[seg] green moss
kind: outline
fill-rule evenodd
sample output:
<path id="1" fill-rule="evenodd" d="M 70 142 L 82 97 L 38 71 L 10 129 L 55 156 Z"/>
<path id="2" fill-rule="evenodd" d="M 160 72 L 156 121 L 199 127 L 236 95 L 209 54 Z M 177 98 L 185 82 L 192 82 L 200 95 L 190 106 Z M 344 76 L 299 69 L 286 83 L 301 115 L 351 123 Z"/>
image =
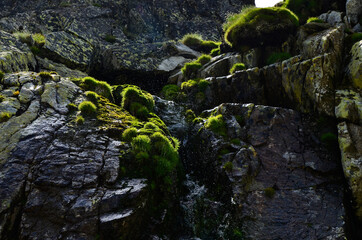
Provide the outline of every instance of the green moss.
<path id="1" fill-rule="evenodd" d="M 198 84 L 198 88 L 200 92 L 204 92 L 206 89 L 210 84 L 210 82 L 204 79 L 200 79 L 197 84 Z"/>
<path id="2" fill-rule="evenodd" d="M 31 44 L 31 34 L 27 32 L 16 32 L 12 34 L 17 38 L 17 39 L 23 43 L 25 43 L 29 45 Z"/>
<path id="3" fill-rule="evenodd" d="M 197 85 L 198 85 L 198 84 L 197 80 L 189 80 L 187 81 L 182 83 L 181 86 L 181 90 L 183 90 L 183 91 L 191 88 Z"/>
<path id="4" fill-rule="evenodd" d="M 194 122 L 193 121 L 196 117 L 195 113 L 190 109 L 188 109 L 185 113 L 186 121 L 190 123 Z"/>
<path id="5" fill-rule="evenodd" d="M 162 89 L 161 94 L 165 99 L 170 100 L 175 100 L 179 95 L 180 91 L 180 87 L 177 87 L 179 86 L 172 84 L 168 84 L 170 85 L 165 85 Z"/>
<path id="6" fill-rule="evenodd" d="M 202 92 L 198 92 L 197 94 L 196 92 L 195 99 L 197 102 L 203 102 L 205 99 L 206 98 L 204 93 Z"/>
<path id="7" fill-rule="evenodd" d="M 182 43 L 191 48 L 204 53 L 209 53 L 212 49 L 217 48 L 220 46 L 221 42 L 209 41 L 205 41 L 200 34 L 196 34 L 194 33 L 192 34 L 186 34 L 181 40 Z"/>
<path id="8" fill-rule="evenodd" d="M 140 119 L 146 120 L 149 115 L 149 110 L 143 105 L 137 102 L 132 102 L 129 109 L 130 113 Z"/>
<path id="9" fill-rule="evenodd" d="M 148 153 L 151 149 L 151 139 L 146 135 L 139 135 L 135 137 L 134 137 L 131 142 L 132 147 L 135 152 L 144 152 Z"/>
<path id="10" fill-rule="evenodd" d="M 241 140 L 237 138 L 233 139 L 230 141 L 232 144 L 239 145 L 241 144 Z"/>
<path id="11" fill-rule="evenodd" d="M 122 139 L 127 142 L 131 142 L 133 138 L 137 136 L 138 132 L 136 128 L 132 127 L 130 128 L 129 128 L 123 131 L 122 135 Z"/>
<path id="12" fill-rule="evenodd" d="M 4 101 L 5 100 L 5 96 L 4 96 L 0 94 L 0 103 Z M 1 79 L 0 78 L 0 80 L 1 80 Z"/>
<path id="13" fill-rule="evenodd" d="M 289 28 L 299 26 L 299 21 L 297 16 L 292 12 L 285 8 L 271 7 L 269 8 L 253 8 L 238 15 L 238 19 L 233 21 L 226 30 L 225 35 L 225 41 L 230 45 L 236 48 L 240 48 L 243 45 L 248 45 L 252 46 L 260 44 L 260 42 L 269 43 L 279 42 L 288 34 Z M 265 22 L 276 27 L 268 27 L 260 28 L 259 24 L 264 26 Z"/>
<path id="14" fill-rule="evenodd" d="M 237 71 L 245 70 L 246 68 L 244 63 L 235 63 L 230 70 L 230 74 L 232 74 Z"/>
<path id="15" fill-rule="evenodd" d="M 362 39 L 362 33 L 353 33 L 349 35 L 345 38 L 345 44 L 347 48 L 348 49 L 352 48 L 353 45 L 357 42 L 361 41 Z"/>
<path id="16" fill-rule="evenodd" d="M 43 79 L 52 79 L 53 78 L 50 72 L 40 72 L 38 75 Z"/>
<path id="17" fill-rule="evenodd" d="M 41 47 L 45 44 L 45 36 L 40 33 L 35 33 L 37 34 L 32 34 L 32 39 L 34 40 L 35 44 L 36 45 L 34 46 Z"/>
<path id="18" fill-rule="evenodd" d="M 309 17 L 315 16 L 320 14 L 322 4 L 316 0 L 285 0 L 283 6 L 287 8 L 296 13 L 296 14 L 300 19 L 302 23 L 305 23 Z"/>
<path id="19" fill-rule="evenodd" d="M 238 20 L 241 16 L 246 14 L 249 11 L 255 8 L 255 6 L 250 5 L 246 5 L 244 6 L 243 6 L 239 13 L 231 13 L 227 15 L 225 22 L 224 22 L 222 27 L 223 27 L 224 32 Z"/>
<path id="20" fill-rule="evenodd" d="M 71 113 L 72 113 L 78 110 L 78 107 L 73 103 L 69 103 L 67 106 L 68 111 Z"/>
<path id="21" fill-rule="evenodd" d="M 189 79 L 195 77 L 197 74 L 198 70 L 202 68 L 202 64 L 197 62 L 188 62 L 190 63 L 186 63 L 181 70 L 185 77 Z"/>
<path id="22" fill-rule="evenodd" d="M 204 65 L 210 62 L 211 58 L 211 56 L 209 55 L 204 54 L 200 56 L 196 61 L 196 63 L 201 63 L 199 64 Z"/>
<path id="23" fill-rule="evenodd" d="M 0 112 L 0 123 L 2 123 L 7 121 L 11 118 L 12 114 L 8 112 Z"/>
<path id="24" fill-rule="evenodd" d="M 77 116 L 76 121 L 77 124 L 79 125 L 83 125 L 85 120 L 82 116 Z"/>
<path id="25" fill-rule="evenodd" d="M 232 172 L 233 168 L 233 163 L 229 161 L 230 162 L 226 162 L 223 167 L 224 170 L 225 168 L 225 171 L 230 172 Z"/>
<path id="26" fill-rule="evenodd" d="M 30 49 L 33 54 L 36 55 L 40 54 L 40 49 L 38 47 L 34 46 L 30 46 Z"/>
<path id="27" fill-rule="evenodd" d="M 83 78 L 81 83 L 80 85 L 84 90 L 93 91 L 102 96 L 107 98 L 111 101 L 113 101 L 112 89 L 110 85 L 106 82 L 102 81 L 99 81 L 91 77 L 87 77 Z"/>
<path id="28" fill-rule="evenodd" d="M 264 189 L 264 193 L 266 197 L 271 198 L 273 198 L 275 194 L 275 189 L 273 187 L 269 187 L 269 188 Z"/>
<path id="29" fill-rule="evenodd" d="M 91 91 L 86 91 L 85 94 L 88 100 L 89 100 L 95 104 L 97 104 L 99 99 L 99 95 L 95 92 Z"/>
<path id="30" fill-rule="evenodd" d="M 209 129 L 215 133 L 216 133 L 222 136 L 227 136 L 226 129 L 226 125 L 221 114 L 220 114 L 216 116 L 211 116 L 208 118 L 206 124 L 205 122 L 205 126 L 208 130 Z"/>
<path id="31" fill-rule="evenodd" d="M 293 56 L 289 53 L 285 52 L 275 52 L 271 54 L 267 59 L 267 65 L 269 65 L 277 62 L 281 62 L 288 59 L 292 57 Z"/>
<path id="32" fill-rule="evenodd" d="M 124 88 L 121 94 L 122 96 L 122 101 L 121 106 L 125 109 L 129 111 L 131 110 L 130 108 L 132 103 L 138 103 L 146 107 L 149 112 L 152 112 L 154 107 L 154 101 L 152 95 L 146 92 L 135 86 L 129 86 L 125 88 Z"/>
<path id="33" fill-rule="evenodd" d="M 106 41 L 110 43 L 115 43 L 116 41 L 116 37 L 112 35 L 108 34 L 107 34 L 104 39 Z"/>
<path id="34" fill-rule="evenodd" d="M 88 101 L 83 101 L 83 102 L 79 104 L 78 108 L 81 112 L 83 116 L 89 117 L 91 116 L 95 116 L 96 112 L 97 112 L 97 108 L 92 102 Z"/>
<path id="35" fill-rule="evenodd" d="M 0 81 L 4 79 L 5 75 L 5 73 L 4 72 L 0 70 Z"/>
<path id="36" fill-rule="evenodd" d="M 325 22 L 317 17 L 310 17 L 309 19 L 308 17 L 307 23 L 313 22 L 320 23 L 325 23 Z"/>
<path id="37" fill-rule="evenodd" d="M 210 56 L 214 57 L 220 55 L 221 53 L 220 47 L 216 48 L 215 48 L 211 50 L 210 55 Z"/>

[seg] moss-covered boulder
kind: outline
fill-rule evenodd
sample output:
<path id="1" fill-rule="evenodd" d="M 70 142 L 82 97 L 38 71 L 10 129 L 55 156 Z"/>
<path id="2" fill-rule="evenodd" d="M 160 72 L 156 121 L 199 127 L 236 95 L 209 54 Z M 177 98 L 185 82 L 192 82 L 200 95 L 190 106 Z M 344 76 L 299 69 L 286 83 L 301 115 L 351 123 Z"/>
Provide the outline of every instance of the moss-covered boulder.
<path id="1" fill-rule="evenodd" d="M 282 43 L 296 28 L 299 24 L 298 17 L 291 11 L 285 8 L 275 7 L 270 8 L 252 8 L 244 11 L 240 15 L 225 32 L 225 41 L 237 49 L 239 49 L 243 46 L 256 46 L 274 44 Z"/>
<path id="2" fill-rule="evenodd" d="M 346 80 L 352 83 L 354 87 L 359 88 L 357 89 L 362 89 L 362 40 L 360 41 L 355 43 L 352 48 L 350 54 L 351 52 L 351 60 L 348 66 L 348 68 L 346 76 Z"/>

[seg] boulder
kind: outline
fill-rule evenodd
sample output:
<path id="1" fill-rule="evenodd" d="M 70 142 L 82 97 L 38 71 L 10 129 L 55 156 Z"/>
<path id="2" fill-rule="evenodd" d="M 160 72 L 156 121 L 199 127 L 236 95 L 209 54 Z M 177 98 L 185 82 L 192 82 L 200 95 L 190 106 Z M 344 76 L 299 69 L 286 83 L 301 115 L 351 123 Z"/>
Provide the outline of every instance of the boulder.
<path id="1" fill-rule="evenodd" d="M 352 83 L 354 87 L 359 88 L 357 89 L 362 89 L 362 40 L 360 41 L 355 43 L 352 48 L 350 52 L 351 56 L 351 59 L 347 67 L 347 70 L 345 75 L 346 81 Z"/>
<path id="2" fill-rule="evenodd" d="M 362 5 L 361 1 L 357 0 L 347 0 L 346 5 L 346 14 L 350 23 L 354 26 L 355 25 L 359 22 L 362 16 Z"/>

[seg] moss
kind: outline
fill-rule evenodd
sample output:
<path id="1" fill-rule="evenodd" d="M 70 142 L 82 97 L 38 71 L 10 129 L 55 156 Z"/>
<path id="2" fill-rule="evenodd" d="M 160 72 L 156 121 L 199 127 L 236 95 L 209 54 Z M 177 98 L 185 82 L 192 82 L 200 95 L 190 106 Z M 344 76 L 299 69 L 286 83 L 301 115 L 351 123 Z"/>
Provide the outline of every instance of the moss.
<path id="1" fill-rule="evenodd" d="M 135 152 L 149 152 L 151 149 L 151 140 L 148 136 L 144 135 L 139 135 L 135 137 L 134 137 L 131 142 L 132 148 Z"/>
<path id="2" fill-rule="evenodd" d="M 40 49 L 39 48 L 35 46 L 31 46 L 30 48 L 31 52 L 35 55 L 39 55 L 40 53 Z"/>
<path id="3" fill-rule="evenodd" d="M 198 70 L 202 68 L 202 64 L 197 62 L 189 62 L 191 63 L 186 63 L 181 70 L 185 77 L 189 79 L 195 77 L 197 74 Z"/>
<path id="4" fill-rule="evenodd" d="M 267 65 L 269 65 L 277 62 L 281 62 L 288 59 L 292 57 L 293 56 L 289 53 L 285 52 L 275 52 L 271 54 L 267 59 Z"/>
<path id="5" fill-rule="evenodd" d="M 107 34 L 104 38 L 104 40 L 110 43 L 115 43 L 116 41 L 116 37 L 110 34 Z"/>
<path id="6" fill-rule="evenodd" d="M 80 85 L 84 90 L 93 91 L 102 96 L 107 98 L 111 101 L 113 101 L 112 89 L 110 85 L 106 82 L 102 81 L 99 81 L 91 77 L 87 77 L 83 78 L 81 83 Z"/>
<path id="7" fill-rule="evenodd" d="M 205 122 L 205 126 L 208 130 L 209 129 L 215 133 L 225 137 L 226 135 L 227 137 L 226 129 L 226 125 L 221 114 L 220 114 L 216 116 L 211 116 L 208 118 L 206 124 Z"/>
<path id="8" fill-rule="evenodd" d="M 32 34 L 32 36 L 31 36 L 35 43 L 35 46 L 40 47 L 42 47 L 45 43 L 45 36 L 40 33 L 35 33 L 37 34 Z"/>
<path id="9" fill-rule="evenodd" d="M 91 116 L 95 116 L 96 112 L 97 112 L 97 108 L 92 102 L 88 101 L 83 101 L 83 102 L 79 104 L 78 108 L 81 112 L 83 116 L 89 117 Z"/>
<path id="10" fill-rule="evenodd" d="M 7 121 L 11 118 L 12 114 L 8 112 L 0 112 L 0 123 L 2 123 Z"/>
<path id="11" fill-rule="evenodd" d="M 167 85 L 165 85 L 162 89 L 161 94 L 165 99 L 170 100 L 175 100 L 179 95 L 181 89 L 177 85 L 171 84 Z"/>
<path id="12" fill-rule="evenodd" d="M 230 172 L 232 172 L 233 168 L 233 163 L 229 161 L 230 162 L 226 162 L 223 167 L 224 170 L 225 168 L 225 171 Z"/>
<path id="13" fill-rule="evenodd" d="M 317 17 L 310 17 L 309 19 L 308 17 L 307 23 L 313 22 L 320 23 L 325 23 L 325 22 Z"/>
<path id="14" fill-rule="evenodd" d="M 195 113 L 190 109 L 188 109 L 185 113 L 186 121 L 190 123 L 194 122 L 193 121 L 196 117 Z"/>
<path id="15" fill-rule="evenodd" d="M 181 40 L 182 43 L 191 48 L 204 53 L 209 53 L 212 49 L 217 48 L 220 46 L 221 42 L 209 41 L 203 40 L 202 36 L 198 34 L 192 33 L 194 34 L 186 34 Z"/>
<path id="16" fill-rule="evenodd" d="M 76 119 L 76 123 L 79 125 L 83 125 L 85 120 L 82 116 L 77 116 Z"/>
<path id="17" fill-rule="evenodd" d="M 200 79 L 197 84 L 198 84 L 198 87 L 199 91 L 204 92 L 206 89 L 210 84 L 210 82 L 204 79 Z"/>
<path id="18" fill-rule="evenodd" d="M 69 103 L 67 106 L 67 108 L 70 113 L 74 112 L 78 110 L 78 107 L 73 103 Z"/>
<path id="19" fill-rule="evenodd" d="M 266 197 L 271 198 L 273 198 L 275 194 L 275 189 L 273 187 L 269 187 L 269 188 L 264 189 L 264 193 Z"/>
<path id="20" fill-rule="evenodd" d="M 0 81 L 4 79 L 5 75 L 5 73 L 4 72 L 0 70 Z"/>
<path id="21" fill-rule="evenodd" d="M 250 5 L 247 5 L 243 6 L 239 13 L 232 13 L 228 14 L 225 21 L 222 26 L 224 31 L 224 32 L 238 20 L 241 16 L 246 14 L 249 11 L 255 8 L 255 6 Z"/>
<path id="22" fill-rule="evenodd" d="M 129 87 L 124 88 L 121 94 L 122 96 L 122 101 L 121 106 L 125 109 L 130 111 L 131 109 L 130 108 L 132 103 L 136 102 L 144 106 L 148 109 L 149 112 L 152 112 L 154 107 L 154 101 L 152 95 L 146 92 L 135 86 L 127 86 Z"/>
<path id="23" fill-rule="evenodd" d="M 0 103 L 4 101 L 5 100 L 5 96 L 4 96 L 0 94 Z"/>
<path id="24" fill-rule="evenodd" d="M 321 1 L 320 3 L 316 0 L 285 0 L 283 6 L 283 7 L 287 8 L 296 13 L 296 14 L 300 19 L 302 23 L 305 23 L 309 17 L 315 16 L 320 14 L 322 9 L 321 8 Z"/>
<path id="25" fill-rule="evenodd" d="M 253 8 L 238 15 L 238 19 L 233 22 L 227 29 L 225 33 L 225 41 L 230 45 L 236 48 L 241 48 L 243 45 L 254 46 L 258 45 L 262 43 L 269 44 L 278 43 L 288 36 L 289 32 L 297 26 L 299 26 L 299 21 L 297 16 L 289 10 L 285 8 L 272 7 L 270 8 Z"/>
<path id="26" fill-rule="evenodd" d="M 181 86 L 181 90 L 183 90 L 183 91 L 191 88 L 197 85 L 198 85 L 198 84 L 197 80 L 189 80 L 187 81 L 182 83 Z"/>
<path id="27" fill-rule="evenodd" d="M 345 38 L 345 43 L 348 50 L 357 42 L 361 41 L 362 39 L 362 33 L 353 33 L 349 35 Z"/>
<path id="28" fill-rule="evenodd" d="M 127 142 L 131 142 L 133 138 L 137 136 L 138 132 L 136 128 L 132 127 L 129 128 L 123 131 L 122 135 L 122 139 Z"/>
<path id="29" fill-rule="evenodd" d="M 199 103 L 204 101 L 206 97 L 204 93 L 202 92 L 198 92 L 197 94 L 196 92 L 195 99 L 198 103 L 199 101 Z"/>
<path id="30" fill-rule="evenodd" d="M 210 55 L 210 56 L 214 57 L 220 55 L 221 53 L 220 47 L 216 48 L 215 48 L 211 50 Z"/>
<path id="31" fill-rule="evenodd" d="M 43 79 L 52 79 L 53 78 L 50 72 L 41 72 L 37 75 L 39 76 Z"/>
<path id="32" fill-rule="evenodd" d="M 204 65 L 210 62 L 211 60 L 211 56 L 209 55 L 204 54 L 200 56 L 196 61 L 196 63 L 201 63 L 199 64 Z"/>
<path id="33" fill-rule="evenodd" d="M 95 92 L 91 91 L 86 91 L 85 94 L 88 100 L 89 100 L 95 104 L 97 104 L 99 99 L 99 95 Z"/>
<path id="34" fill-rule="evenodd" d="M 132 102 L 129 109 L 130 113 L 140 119 L 146 120 L 149 115 L 149 110 L 143 105 L 137 102 Z"/>
<path id="35" fill-rule="evenodd" d="M 245 70 L 246 68 L 244 63 L 235 63 L 230 70 L 230 74 L 232 74 L 237 71 Z"/>
<path id="36" fill-rule="evenodd" d="M 241 140 L 237 138 L 233 139 L 230 141 L 232 144 L 239 145 L 241 144 Z"/>
<path id="37" fill-rule="evenodd" d="M 17 38 L 17 39 L 23 43 L 25 43 L 29 45 L 31 44 L 31 34 L 27 32 L 16 32 L 12 34 Z"/>

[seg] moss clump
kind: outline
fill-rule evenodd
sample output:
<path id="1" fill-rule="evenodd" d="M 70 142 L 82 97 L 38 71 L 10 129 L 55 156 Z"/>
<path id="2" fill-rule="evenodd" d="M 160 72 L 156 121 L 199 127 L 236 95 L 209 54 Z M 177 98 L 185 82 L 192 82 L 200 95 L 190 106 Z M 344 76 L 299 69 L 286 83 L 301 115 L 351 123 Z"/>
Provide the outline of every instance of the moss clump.
<path id="1" fill-rule="evenodd" d="M 35 44 L 35 46 L 40 47 L 42 47 L 45 43 L 45 36 L 40 33 L 35 33 L 37 34 L 32 34 L 32 36 L 31 36 Z"/>
<path id="2" fill-rule="evenodd" d="M 215 48 L 211 50 L 210 55 L 210 56 L 214 57 L 220 55 L 221 53 L 220 47 L 216 48 Z"/>
<path id="3" fill-rule="evenodd" d="M 78 109 L 81 111 L 82 115 L 86 117 L 95 116 L 96 112 L 97 112 L 97 108 L 92 102 L 88 101 L 83 101 L 83 102 L 79 104 Z"/>
<path id="4" fill-rule="evenodd" d="M 193 121 L 196 117 L 195 113 L 190 109 L 188 109 L 185 113 L 185 117 L 187 122 L 192 123 Z"/>
<path id="5" fill-rule="evenodd" d="M 230 141 L 232 144 L 239 145 L 241 144 L 241 140 L 237 138 L 233 139 Z"/>
<path id="6" fill-rule="evenodd" d="M 202 64 L 197 62 L 189 62 L 191 63 L 186 63 L 181 70 L 183 74 L 184 74 L 186 78 L 190 79 L 191 78 L 196 77 L 198 70 L 202 68 Z"/>
<path id="7" fill-rule="evenodd" d="M 4 76 L 5 78 L 5 73 L 4 72 L 0 70 L 0 81 L 3 80 Z"/>
<path id="8" fill-rule="evenodd" d="M 310 17 L 309 19 L 308 17 L 307 23 L 313 22 L 320 23 L 325 23 L 325 22 L 317 17 Z"/>
<path id="9" fill-rule="evenodd" d="M 11 118 L 12 114 L 8 112 L 0 112 L 0 123 L 2 123 L 7 121 Z"/>
<path id="10" fill-rule="evenodd" d="M 70 113 L 74 112 L 78 110 L 78 107 L 73 103 L 69 103 L 67 106 L 67 108 Z"/>
<path id="11" fill-rule="evenodd" d="M 211 56 L 209 55 L 204 54 L 200 56 L 196 61 L 196 63 L 201 63 L 199 64 L 204 65 L 210 62 L 211 60 Z"/>
<path id="12" fill-rule="evenodd" d="M 137 136 L 132 138 L 131 144 L 134 151 L 138 153 L 140 152 L 144 152 L 148 153 L 151 149 L 151 139 L 146 135 L 139 135 Z"/>
<path id="13" fill-rule="evenodd" d="M 43 79 L 53 79 L 53 78 L 50 72 L 41 72 L 37 75 L 39 76 Z"/>
<path id="14" fill-rule="evenodd" d="M 146 120 L 149 115 L 149 110 L 145 106 L 140 103 L 136 102 L 132 102 L 129 109 L 130 113 L 140 119 Z"/>
<path id="15" fill-rule="evenodd" d="M 301 22 L 304 23 L 307 21 L 308 17 L 315 16 L 320 14 L 322 9 L 322 1 L 312 0 L 285 0 L 283 6 L 283 7 L 287 8 L 296 13 L 297 16 L 299 17 Z"/>
<path id="16" fill-rule="evenodd" d="M 197 84 L 198 84 L 198 88 L 200 92 L 204 92 L 206 89 L 210 84 L 210 82 L 204 79 L 200 79 Z"/>
<path id="17" fill-rule="evenodd" d="M 115 43 L 116 41 L 116 37 L 110 34 L 107 34 L 104 38 L 104 40 L 110 43 Z"/>
<path id="18" fill-rule="evenodd" d="M 189 80 L 187 81 L 182 83 L 181 86 L 181 90 L 183 90 L 183 91 L 191 88 L 197 85 L 198 84 L 197 80 Z"/>
<path id="19" fill-rule="evenodd" d="M 232 13 L 228 14 L 225 21 L 222 26 L 224 32 L 238 20 L 241 16 L 245 14 L 249 11 L 257 7 L 250 5 L 246 5 L 244 6 L 243 6 L 239 13 Z"/>
<path id="20" fill-rule="evenodd" d="M 212 49 L 217 48 L 220 46 L 221 42 L 209 41 L 203 40 L 202 36 L 194 33 L 195 34 L 186 34 L 181 40 L 182 43 L 191 48 L 204 53 L 209 53 Z"/>
<path id="21" fill-rule="evenodd" d="M 176 99 L 179 95 L 181 89 L 177 85 L 171 84 L 167 85 L 165 85 L 162 89 L 161 94 L 164 98 L 168 100 L 172 100 Z"/>
<path id="22" fill-rule="evenodd" d="M 362 33 L 353 33 L 349 35 L 345 38 L 345 44 L 347 49 L 350 50 L 355 43 L 361 41 L 362 39 Z"/>
<path id="23" fill-rule="evenodd" d="M 99 95 L 95 92 L 91 91 L 86 91 L 85 94 L 88 100 L 89 100 L 95 104 L 97 104 L 99 99 Z"/>
<path id="24" fill-rule="evenodd" d="M 225 168 L 225 171 L 230 172 L 232 172 L 233 168 L 233 163 L 229 161 L 230 162 L 226 162 L 223 167 L 224 170 Z"/>
<path id="25" fill-rule="evenodd" d="M 137 136 L 138 132 L 136 128 L 132 127 L 127 129 L 122 133 L 122 139 L 127 142 L 131 142 L 133 138 Z"/>
<path id="26" fill-rule="evenodd" d="M 136 111 L 140 110 L 141 106 L 144 106 L 147 110 L 148 112 L 152 112 L 154 107 L 154 101 L 152 95 L 146 92 L 135 86 L 129 86 L 125 88 L 124 88 L 121 93 L 122 97 L 122 101 L 121 106 L 132 113 L 136 113 Z M 138 103 L 139 104 L 134 104 L 134 103 Z M 131 109 L 131 105 L 133 105 L 132 107 Z M 144 109 L 141 110 L 144 111 Z"/>
<path id="27" fill-rule="evenodd" d="M 235 63 L 230 70 L 230 74 L 232 74 L 237 71 L 245 70 L 246 68 L 245 64 L 243 63 Z"/>
<path id="28" fill-rule="evenodd" d="M 112 89 L 110 85 L 106 82 L 102 81 L 99 81 L 91 77 L 87 77 L 83 78 L 81 83 L 80 85 L 84 90 L 93 91 L 102 96 L 107 98 L 111 101 L 113 101 Z"/>
<path id="29" fill-rule="evenodd" d="M 269 187 L 269 188 L 264 189 L 264 193 L 266 197 L 270 198 L 274 198 L 273 197 L 275 194 L 275 189 L 273 187 Z"/>
<path id="30" fill-rule="evenodd" d="M 77 116 L 75 122 L 76 120 L 76 124 L 79 125 L 83 125 L 85 120 L 82 116 Z"/>
<path id="31" fill-rule="evenodd" d="M 205 122 L 205 126 L 208 130 L 209 129 L 215 133 L 220 135 L 226 137 L 227 135 L 226 125 L 221 114 L 220 114 L 216 116 L 211 116 L 208 118 L 206 124 Z"/>
<path id="32" fill-rule="evenodd" d="M 23 43 L 25 43 L 29 45 L 30 43 L 31 45 L 31 34 L 27 32 L 16 32 L 12 34 L 17 38 L 17 39 Z"/>
<path id="33" fill-rule="evenodd" d="M 292 12 L 286 8 L 274 7 L 269 8 L 253 8 L 245 12 L 242 12 L 238 17 L 227 29 L 225 33 L 225 41 L 230 45 L 237 49 L 241 49 L 243 45 L 250 46 L 257 46 L 261 44 L 278 44 L 286 39 L 291 32 L 299 25 L 298 17 Z"/>
<path id="34" fill-rule="evenodd" d="M 33 54 L 36 55 L 40 54 L 40 49 L 39 48 L 35 46 L 31 46 L 30 49 Z"/>
<path id="35" fill-rule="evenodd" d="M 286 52 L 275 52 L 271 54 L 267 59 L 267 65 L 269 65 L 277 62 L 281 62 L 288 59 L 292 57 L 292 55 L 290 53 Z"/>

